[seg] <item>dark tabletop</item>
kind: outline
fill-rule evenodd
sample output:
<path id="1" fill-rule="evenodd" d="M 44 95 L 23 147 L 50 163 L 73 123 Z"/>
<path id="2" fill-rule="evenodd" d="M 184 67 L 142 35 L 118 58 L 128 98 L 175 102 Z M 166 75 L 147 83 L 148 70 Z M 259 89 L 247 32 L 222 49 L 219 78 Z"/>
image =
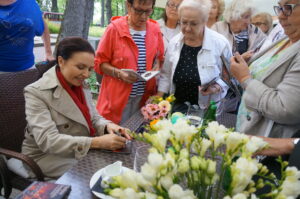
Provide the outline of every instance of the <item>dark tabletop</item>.
<path id="1" fill-rule="evenodd" d="M 70 185 L 73 187 L 68 198 L 71 199 L 86 199 L 97 198 L 92 193 L 89 186 L 89 182 L 94 173 L 100 169 L 119 160 L 123 162 L 123 166 L 130 168 L 133 168 L 135 150 L 138 146 L 145 145 L 144 143 L 133 141 L 132 153 L 130 154 L 111 153 L 105 152 L 98 150 L 90 150 L 89 153 L 68 171 L 56 181 L 56 183 Z M 121 125 L 135 131 L 144 121 L 140 113 L 136 113 L 126 122 Z M 223 114 L 218 117 L 218 121 L 223 124 L 227 127 L 234 127 L 236 119 L 236 115 L 230 114 Z"/>

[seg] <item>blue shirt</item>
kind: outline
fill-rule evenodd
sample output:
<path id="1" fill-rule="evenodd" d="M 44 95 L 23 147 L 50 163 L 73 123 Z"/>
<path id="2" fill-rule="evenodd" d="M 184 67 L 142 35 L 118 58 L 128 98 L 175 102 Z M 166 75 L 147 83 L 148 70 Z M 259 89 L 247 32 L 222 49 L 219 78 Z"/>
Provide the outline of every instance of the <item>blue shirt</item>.
<path id="1" fill-rule="evenodd" d="M 42 35 L 44 31 L 44 24 L 41 11 L 38 5 L 35 0 L 17 0 L 13 4 L 6 6 L 0 6 L 0 71 L 13 72 L 25 70 L 29 68 L 34 65 L 34 57 L 33 53 L 34 41 L 34 37 Z"/>

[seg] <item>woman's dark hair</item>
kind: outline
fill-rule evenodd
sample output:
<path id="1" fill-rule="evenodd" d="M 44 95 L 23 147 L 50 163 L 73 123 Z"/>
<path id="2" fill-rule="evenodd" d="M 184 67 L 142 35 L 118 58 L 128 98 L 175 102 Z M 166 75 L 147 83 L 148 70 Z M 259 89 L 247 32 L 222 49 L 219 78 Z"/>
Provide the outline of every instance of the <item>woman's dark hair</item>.
<path id="1" fill-rule="evenodd" d="M 146 3 L 147 1 L 151 1 L 149 0 L 127 0 L 128 3 L 132 5 L 133 5 L 134 1 L 137 1 L 141 3 Z M 156 0 L 152 0 L 152 7 L 154 7 Z"/>
<path id="2" fill-rule="evenodd" d="M 57 49 L 56 56 L 56 61 L 58 64 L 58 56 L 61 56 L 63 59 L 68 60 L 74 53 L 79 52 L 87 52 L 95 55 L 94 49 L 88 41 L 82 38 L 78 37 L 68 37 L 59 42 Z"/>
<path id="3" fill-rule="evenodd" d="M 163 22 L 167 23 L 168 17 L 167 19 L 166 9 L 164 9 L 164 11 L 161 16 L 161 18 L 165 21 Z"/>

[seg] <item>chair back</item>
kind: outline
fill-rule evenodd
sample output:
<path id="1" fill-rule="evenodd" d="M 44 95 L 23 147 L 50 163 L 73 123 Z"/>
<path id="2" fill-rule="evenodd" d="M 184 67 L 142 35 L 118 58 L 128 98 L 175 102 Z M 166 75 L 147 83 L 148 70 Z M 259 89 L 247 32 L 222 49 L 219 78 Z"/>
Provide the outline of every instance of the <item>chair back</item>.
<path id="1" fill-rule="evenodd" d="M 22 143 L 24 139 L 24 135 L 26 124 L 27 124 L 25 116 L 25 103 L 23 91 L 24 87 L 31 83 L 35 81 L 39 78 L 39 74 L 37 69 L 31 69 L 24 71 L 20 72 L 8 73 L 4 73 L 0 74 L 0 147 L 3 148 L 12 150 L 17 152 L 21 152 Z"/>

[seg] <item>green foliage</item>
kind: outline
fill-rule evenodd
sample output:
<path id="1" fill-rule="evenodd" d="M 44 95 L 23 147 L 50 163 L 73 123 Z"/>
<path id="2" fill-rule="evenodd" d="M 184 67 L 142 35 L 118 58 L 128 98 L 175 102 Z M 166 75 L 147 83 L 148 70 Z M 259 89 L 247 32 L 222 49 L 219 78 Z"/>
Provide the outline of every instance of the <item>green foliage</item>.
<path id="1" fill-rule="evenodd" d="M 99 90 L 98 92 L 98 85 L 97 81 L 96 74 L 95 72 L 92 72 L 91 75 L 87 80 L 88 83 L 90 87 L 91 92 L 94 94 L 98 94 Z"/>
<path id="2" fill-rule="evenodd" d="M 89 36 L 100 37 L 102 36 L 106 28 L 105 27 L 95 26 L 90 26 L 89 32 Z"/>
<path id="3" fill-rule="evenodd" d="M 58 34 L 60 29 L 60 24 L 58 23 L 54 23 L 47 20 L 46 21 L 46 22 L 48 26 L 49 30 L 51 34 Z"/>
<path id="4" fill-rule="evenodd" d="M 164 11 L 164 8 L 154 8 L 154 10 L 151 16 L 149 17 L 155 20 L 157 20 L 163 17 L 162 16 L 162 15 Z"/>

